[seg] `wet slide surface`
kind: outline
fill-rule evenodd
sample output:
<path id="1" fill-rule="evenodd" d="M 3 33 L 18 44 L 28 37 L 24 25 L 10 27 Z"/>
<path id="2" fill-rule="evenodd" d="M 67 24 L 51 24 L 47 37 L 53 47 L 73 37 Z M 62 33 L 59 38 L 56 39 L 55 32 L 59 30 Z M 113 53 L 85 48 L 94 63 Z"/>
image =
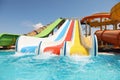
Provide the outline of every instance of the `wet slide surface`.
<path id="1" fill-rule="evenodd" d="M 44 42 L 43 40 L 41 46 L 39 47 L 40 51 L 40 53 L 43 53 L 45 47 L 52 46 L 57 44 L 58 45 L 63 39 L 65 37 L 68 30 L 68 28 L 71 22 L 69 21 L 71 20 L 66 19 L 66 20 L 56 33 L 56 34 L 53 35 L 51 40 L 51 38 L 50 37 L 52 36 L 48 37 L 47 40 L 45 38 Z M 51 50 L 50 52 L 52 52 Z"/>
<path id="2" fill-rule="evenodd" d="M 57 45 L 50 46 L 45 48 L 44 51 L 45 52 L 49 51 L 48 52 L 50 51 L 55 54 L 60 55 L 60 49 L 63 47 L 64 41 L 70 41 L 72 37 L 72 34 L 74 25 L 74 21 L 73 20 L 68 28 L 69 28 L 69 29 L 65 38 L 62 42 L 63 43 L 60 43 Z"/>
<path id="3" fill-rule="evenodd" d="M 93 50 L 96 48 L 96 44 L 92 44 L 92 42 L 90 45 L 92 46 L 85 45 L 86 43 L 90 43 L 90 40 L 88 40 L 92 37 L 88 38 L 84 38 L 84 37 L 81 30 L 82 30 L 82 28 L 78 20 L 74 20 L 64 19 L 65 20 L 63 24 L 61 26 L 55 33 L 54 35 L 47 37 L 41 38 L 33 37 L 29 37 L 25 36 L 19 37 L 18 41 L 18 45 L 16 45 L 16 52 L 29 53 L 35 53 L 39 55 L 49 52 L 57 55 L 62 55 L 64 54 L 66 56 L 76 55 L 81 56 L 86 56 L 90 55 L 90 52 L 93 52 L 93 54 L 97 52 L 97 50 Z M 96 43 L 95 42 L 96 38 L 95 41 L 93 38 L 93 43 Z M 58 20 L 60 24 L 60 22 L 63 20 Z M 86 41 L 88 42 L 85 42 Z"/>
<path id="4" fill-rule="evenodd" d="M 70 49 L 70 55 L 88 55 L 88 51 L 87 50 L 81 43 L 81 34 L 79 26 L 80 28 L 81 26 L 79 24 L 78 20 L 76 20 L 74 32 L 73 34 L 72 45 Z"/>
<path id="5" fill-rule="evenodd" d="M 41 41 L 49 41 L 57 39 L 60 39 L 58 37 L 61 33 L 62 29 L 63 30 L 67 30 L 63 28 L 65 27 L 60 26 L 63 25 L 63 21 L 65 24 L 64 25 L 68 22 L 70 21 L 66 20 L 65 22 L 65 19 L 62 19 L 60 18 L 58 19 L 47 27 L 47 28 L 43 30 L 39 35 L 38 33 L 39 36 L 35 37 L 21 36 L 19 37 L 18 42 L 16 46 L 17 46 L 17 50 L 16 48 L 17 51 L 25 53 L 26 52 L 35 52 L 36 49 L 39 45 Z M 43 38 L 36 38 L 41 36 L 43 37 L 43 36 L 44 35 L 48 34 L 48 32 L 45 31 L 50 31 L 49 32 L 54 30 L 56 27 L 60 27 L 56 33 L 57 34 L 51 35 L 53 36 L 46 37 L 44 36 L 45 37 Z M 43 31 L 43 33 L 46 32 L 45 34 L 44 34 L 42 35 L 42 33 Z M 59 30 L 60 28 L 61 30 Z"/>

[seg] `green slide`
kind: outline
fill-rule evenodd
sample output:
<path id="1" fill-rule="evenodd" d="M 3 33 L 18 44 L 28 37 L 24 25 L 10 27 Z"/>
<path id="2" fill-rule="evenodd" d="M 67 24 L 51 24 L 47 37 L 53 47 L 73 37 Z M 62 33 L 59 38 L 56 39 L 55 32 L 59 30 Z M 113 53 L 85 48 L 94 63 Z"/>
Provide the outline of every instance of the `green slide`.
<path id="1" fill-rule="evenodd" d="M 1 35 L 0 33 L 0 48 L 2 46 L 3 47 L 7 47 L 11 46 L 15 44 L 16 40 L 20 35 L 12 34 L 6 34 L 2 33 Z M 40 37 L 40 38 L 48 36 L 55 28 L 60 26 L 65 20 L 61 18 L 58 18 L 58 19 L 49 25 L 42 31 L 33 37 Z"/>
<path id="2" fill-rule="evenodd" d="M 15 44 L 16 40 L 19 36 L 20 35 L 10 34 L 6 34 L 2 33 L 1 35 L 0 33 L 0 46 L 7 47 L 8 47 Z"/>
<path id="3" fill-rule="evenodd" d="M 40 34 L 35 35 L 35 37 L 40 37 L 41 38 L 46 37 L 57 27 L 62 23 L 64 23 L 62 22 L 66 20 L 59 18 L 56 20 L 56 21 L 51 24 L 47 26 L 48 27 L 39 33 Z"/>

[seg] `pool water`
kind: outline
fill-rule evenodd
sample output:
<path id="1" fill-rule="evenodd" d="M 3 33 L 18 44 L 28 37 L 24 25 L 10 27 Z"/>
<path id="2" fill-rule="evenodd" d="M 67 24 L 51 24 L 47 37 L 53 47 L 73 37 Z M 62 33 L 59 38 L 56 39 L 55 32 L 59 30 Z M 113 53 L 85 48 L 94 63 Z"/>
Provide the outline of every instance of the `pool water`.
<path id="1" fill-rule="evenodd" d="M 33 54 L 21 55 L 16 55 L 14 51 L 0 51 L 0 80 L 120 80 L 120 55 L 113 55 L 99 54 L 98 56 L 94 57 L 81 57 L 81 58 L 76 56 L 72 57 L 62 56 L 46 55 L 37 56 Z"/>

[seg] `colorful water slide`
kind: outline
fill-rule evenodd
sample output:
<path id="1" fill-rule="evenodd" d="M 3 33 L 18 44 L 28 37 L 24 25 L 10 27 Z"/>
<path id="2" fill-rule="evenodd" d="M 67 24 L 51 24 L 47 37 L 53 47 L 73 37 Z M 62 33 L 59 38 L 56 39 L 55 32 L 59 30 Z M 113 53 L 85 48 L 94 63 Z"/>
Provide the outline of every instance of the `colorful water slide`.
<path id="1" fill-rule="evenodd" d="M 54 27 L 60 26 L 66 20 L 59 18 L 56 21 L 48 25 L 48 26 L 45 27 L 42 27 L 27 34 L 24 34 L 27 35 L 26 37 L 28 36 L 45 37 L 49 34 L 49 32 L 51 32 L 54 29 Z M 17 35 L 17 34 L 9 34 L 7 33 L 7 34 L 3 34 L 4 33 L 0 34 L 0 46 L 1 48 L 10 48 L 11 46 L 14 46 L 15 43 L 16 43 L 16 40 L 20 35 Z M 45 33 L 45 31 L 49 31 Z M 40 32 L 42 32 L 42 34 Z M 13 41 L 10 41 L 13 40 Z M 46 29 L 46 28 L 48 28 Z M 45 33 L 45 34 L 44 33 Z M 22 36 L 22 35 L 21 35 Z"/>
<path id="2" fill-rule="evenodd" d="M 64 44 L 64 41 L 70 41 L 72 37 L 73 27 L 74 27 L 74 20 L 72 20 L 70 22 L 69 25 L 65 26 L 66 29 L 63 30 L 60 35 L 58 36 L 59 40 L 57 39 L 55 41 L 47 41 L 47 42 L 42 42 L 40 47 L 41 49 L 40 49 L 40 53 L 46 53 L 46 52 L 49 52 L 57 55 L 60 55 L 60 52 Z M 60 37 L 61 35 L 62 37 Z M 67 30 L 66 30 L 67 29 Z"/>
<path id="3" fill-rule="evenodd" d="M 94 55 L 94 57 L 97 53 L 97 40 L 95 36 L 93 38 L 91 37 L 83 37 L 81 26 L 78 20 L 75 20 L 75 25 L 73 33 L 73 37 L 71 41 L 66 42 L 64 45 L 63 54 L 69 56 L 74 55 L 85 56 Z"/>
<path id="4" fill-rule="evenodd" d="M 2 46 L 4 48 L 8 48 L 15 44 L 16 40 L 17 39 L 19 35 L 13 34 L 0 34 L 0 46 Z"/>
<path id="5" fill-rule="evenodd" d="M 56 40 L 60 38 L 59 34 L 61 34 L 62 30 L 66 30 L 66 29 L 64 29 L 64 26 L 68 25 L 69 22 L 69 20 L 67 19 L 65 20 L 65 22 L 62 24 L 62 26 L 58 29 L 58 31 L 53 35 L 45 38 L 37 38 L 38 37 L 38 35 L 36 37 L 20 36 L 16 44 L 16 50 L 18 52 L 26 53 L 26 52 L 32 52 L 33 54 L 37 49 L 38 48 L 41 42 L 41 41 L 53 41 L 53 40 Z M 39 34 L 39 37 L 47 36 L 48 35 L 48 32 L 46 32 L 46 31 L 49 31 L 49 32 L 53 30 L 51 28 L 55 29 L 56 28 L 55 26 L 57 26 L 61 21 L 65 19 L 59 19 L 59 23 L 57 23 L 57 25 L 56 24 L 51 24 L 51 26 L 50 26 L 51 28 L 46 28 L 44 33 L 44 29 L 43 32 L 42 32 Z M 49 30 L 46 30 L 46 29 L 50 29 L 50 31 Z M 58 21 L 58 20 L 57 20 Z M 46 33 L 45 32 L 46 32 Z"/>

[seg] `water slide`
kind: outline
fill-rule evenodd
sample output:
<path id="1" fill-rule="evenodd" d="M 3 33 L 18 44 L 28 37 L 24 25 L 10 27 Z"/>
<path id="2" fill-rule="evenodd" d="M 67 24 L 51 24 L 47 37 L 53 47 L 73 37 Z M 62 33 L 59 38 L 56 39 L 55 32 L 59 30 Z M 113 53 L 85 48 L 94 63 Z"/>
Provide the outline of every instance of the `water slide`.
<path id="1" fill-rule="evenodd" d="M 0 36 L 0 44 L 1 48 L 5 49 L 6 48 L 10 48 L 15 45 L 17 38 L 21 35 L 15 34 L 11 34 L 5 33 L 1 33 Z M 26 34 L 23 35 L 30 36 L 34 36 L 39 33 L 44 29 L 47 27 L 44 27 L 46 26 L 42 27 L 38 29 L 33 31 Z"/>
<path id="2" fill-rule="evenodd" d="M 95 32 L 96 36 L 97 36 L 98 40 L 103 41 L 110 44 L 114 45 L 114 47 L 119 47 L 120 45 L 120 30 L 105 30 L 103 31 L 99 30 Z"/>
<path id="3" fill-rule="evenodd" d="M 48 35 L 52 30 L 56 28 L 59 23 L 65 19 L 59 19 L 54 23 L 56 24 L 51 24 L 50 27 L 48 27 L 35 37 L 21 36 L 18 38 L 16 45 L 16 52 L 18 52 L 27 53 L 25 52 L 35 53 L 35 52 L 41 43 L 41 41 L 53 41 L 58 39 L 61 37 L 59 36 L 62 32 L 62 30 L 66 30 L 67 28 L 64 27 L 69 24 L 69 20 L 67 18 L 65 21 L 57 31 L 54 35 L 48 37 L 42 38 L 37 38 L 39 37 L 48 36 Z"/>
<path id="4" fill-rule="evenodd" d="M 54 41 L 52 41 L 42 42 L 40 48 L 39 46 L 40 50 L 40 53 L 44 53 L 48 52 L 58 55 L 60 55 L 61 52 L 60 52 L 63 46 L 65 41 L 70 41 L 72 37 L 72 35 L 74 24 L 74 20 L 71 20 L 69 24 L 70 25 L 65 26 L 65 27 L 61 34 L 58 36 L 59 40 L 57 39 Z M 67 29 L 67 30 L 66 31 L 66 29 Z M 61 37 L 60 38 L 60 36 L 61 36 Z"/>
<path id="5" fill-rule="evenodd" d="M 56 28 L 60 25 L 60 27 L 62 22 L 63 24 L 64 20 L 65 19 L 59 18 L 55 21 L 55 22 L 51 24 L 45 29 L 38 34 L 34 36 L 36 37 L 40 37 L 41 38 L 46 37 Z"/>
<path id="6" fill-rule="evenodd" d="M 16 40 L 17 39 L 19 35 L 13 34 L 6 34 L 2 33 L 4 34 L 0 34 L 0 46 L 3 46 L 3 48 L 9 48 L 10 46 L 15 44 Z"/>
<path id="7" fill-rule="evenodd" d="M 52 32 L 52 30 L 54 30 L 54 28 L 56 28 L 57 26 L 61 26 L 62 23 L 65 21 L 64 19 L 61 18 L 58 18 L 57 20 L 45 27 L 43 27 L 33 31 L 27 34 L 25 34 L 27 38 L 27 36 L 33 36 L 33 37 L 45 37 L 48 36 L 49 33 Z M 8 33 L 2 33 L 0 34 L 0 46 L 1 46 L 1 48 L 10 48 L 11 46 L 14 46 L 15 43 L 15 44 L 17 39 L 20 35 L 17 35 L 17 34 L 8 34 Z M 47 32 L 46 31 L 47 31 Z M 42 33 L 41 33 L 42 32 Z M 46 32 L 46 33 L 45 32 Z M 21 36 L 22 36 L 22 35 Z"/>
<path id="8" fill-rule="evenodd" d="M 30 32 L 26 34 L 23 35 L 30 36 L 34 36 L 38 34 L 42 31 L 48 27 L 50 27 L 48 26 L 54 23 L 54 22 L 51 23 L 44 26 L 41 26 L 41 27 Z M 64 23 L 64 20 L 63 21 Z M 62 22 L 61 23 L 62 25 Z"/>
<path id="9" fill-rule="evenodd" d="M 90 37 L 92 36 L 86 37 L 84 37 L 81 30 L 82 30 L 81 27 L 81 26 L 78 20 L 75 20 L 75 25 L 73 33 L 73 37 L 71 41 L 67 41 L 64 45 L 63 54 L 69 56 L 76 55 L 83 56 L 87 56 L 91 55 L 95 56 L 97 53 L 97 41 L 96 36 Z"/>

